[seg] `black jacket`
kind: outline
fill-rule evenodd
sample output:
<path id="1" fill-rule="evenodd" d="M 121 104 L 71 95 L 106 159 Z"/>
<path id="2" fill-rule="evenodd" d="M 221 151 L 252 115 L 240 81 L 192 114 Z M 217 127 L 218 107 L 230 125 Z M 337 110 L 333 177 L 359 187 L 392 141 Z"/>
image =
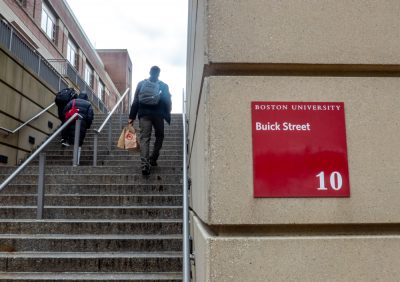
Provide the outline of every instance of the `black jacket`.
<path id="1" fill-rule="evenodd" d="M 139 93 L 142 86 L 143 81 L 139 82 L 137 86 L 135 91 L 134 100 L 131 106 L 129 118 L 135 120 L 137 115 L 139 119 L 144 116 L 154 116 L 161 117 L 167 121 L 170 125 L 171 118 L 171 114 L 170 114 L 172 106 L 171 98 L 171 94 L 169 93 L 169 89 L 167 84 L 159 80 L 158 81 L 160 85 L 161 95 L 159 104 L 155 105 L 147 105 L 139 103 Z"/>
<path id="2" fill-rule="evenodd" d="M 79 110 L 79 114 L 82 116 L 82 120 L 85 125 L 86 129 L 90 129 L 94 116 L 93 110 L 91 105 L 89 101 L 88 102 L 88 97 L 86 93 L 81 93 L 75 101 L 75 105 Z M 66 106 L 63 113 L 65 117 L 66 112 L 68 111 L 72 108 L 73 100 L 66 105 Z"/>

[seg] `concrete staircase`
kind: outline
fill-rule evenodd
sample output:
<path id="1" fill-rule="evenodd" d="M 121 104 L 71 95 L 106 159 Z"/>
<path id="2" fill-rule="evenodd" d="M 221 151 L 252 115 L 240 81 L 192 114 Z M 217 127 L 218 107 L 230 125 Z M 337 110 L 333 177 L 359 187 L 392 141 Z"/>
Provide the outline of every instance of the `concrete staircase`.
<path id="1" fill-rule="evenodd" d="M 93 149 L 93 129 L 97 128 L 104 119 L 105 115 L 97 115 L 94 124 L 88 132 L 82 149 L 80 167 L 72 167 L 72 147 L 63 149 L 57 141 L 49 145 L 46 151 L 46 190 L 44 220 L 36 220 L 37 162 L 30 165 L 7 187 L 0 194 L 0 281 L 178 281 L 182 281 L 182 127 L 181 115 L 173 115 L 171 125 L 165 127 L 165 140 L 157 167 L 152 168 L 152 174 L 148 177 L 142 177 L 139 162 L 139 154 L 115 149 L 115 145 L 121 131 L 118 120 L 114 120 L 113 141 L 113 151 L 109 155 L 106 148 L 107 138 L 106 130 L 99 136 L 98 167 L 92 167 Z M 16 167 L 0 167 L 0 181 L 3 181 Z M 124 125 L 128 119 L 124 116 Z"/>

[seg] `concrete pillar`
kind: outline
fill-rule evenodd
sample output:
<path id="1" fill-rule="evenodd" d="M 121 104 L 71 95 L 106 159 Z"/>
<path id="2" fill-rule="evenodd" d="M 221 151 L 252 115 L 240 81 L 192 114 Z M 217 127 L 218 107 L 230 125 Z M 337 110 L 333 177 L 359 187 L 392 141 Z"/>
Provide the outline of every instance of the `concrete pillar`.
<path id="1" fill-rule="evenodd" d="M 187 75 L 190 157 L 192 235 L 194 239 L 195 266 L 193 272 L 196 281 L 397 281 L 400 276 L 400 154 L 398 148 L 400 136 L 400 97 L 397 92 L 400 87 L 400 40 L 398 36 L 400 6 L 397 1 L 318 1 L 296 0 L 270 1 L 191 0 L 189 7 L 189 23 Z M 326 102 L 345 102 L 345 111 L 350 188 L 350 198 L 254 198 L 251 117 L 251 101 Z"/>

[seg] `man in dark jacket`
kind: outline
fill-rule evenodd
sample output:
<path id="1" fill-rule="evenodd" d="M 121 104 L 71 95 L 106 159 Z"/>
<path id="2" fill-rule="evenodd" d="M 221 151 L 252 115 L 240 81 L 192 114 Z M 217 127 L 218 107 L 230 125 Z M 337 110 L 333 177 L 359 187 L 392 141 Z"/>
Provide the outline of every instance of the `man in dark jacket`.
<path id="1" fill-rule="evenodd" d="M 157 166 L 157 162 L 164 137 L 164 120 L 170 124 L 171 118 L 170 114 L 172 106 L 171 95 L 167 84 L 159 80 L 160 69 L 157 65 L 150 68 L 150 78 L 139 82 L 136 88 L 133 102 L 130 110 L 129 121 L 132 125 L 137 115 L 139 119 L 140 135 L 140 151 L 142 174 L 145 175 L 150 175 L 150 166 Z M 154 127 L 155 133 L 155 140 L 153 150 L 150 156 L 150 142 L 152 131 L 152 127 Z"/>
<path id="2" fill-rule="evenodd" d="M 78 157 L 78 165 L 79 163 L 79 159 L 81 148 L 83 144 L 85 138 L 86 132 L 91 126 L 94 116 L 93 110 L 86 93 L 80 93 L 78 97 L 75 100 L 75 105 L 78 109 L 78 113 L 82 116 L 81 121 Z M 75 126 L 75 122 L 73 122 L 65 129 L 65 133 L 66 141 L 61 144 L 65 147 L 70 146 L 70 144 L 74 144 Z M 72 108 L 74 99 L 65 106 L 64 112 L 64 116 Z"/>

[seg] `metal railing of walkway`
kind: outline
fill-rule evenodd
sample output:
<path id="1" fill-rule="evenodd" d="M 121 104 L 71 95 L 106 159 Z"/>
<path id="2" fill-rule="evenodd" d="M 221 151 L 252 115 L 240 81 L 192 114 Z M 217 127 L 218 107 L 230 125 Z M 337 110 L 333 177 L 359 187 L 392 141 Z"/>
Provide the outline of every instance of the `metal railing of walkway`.
<path id="1" fill-rule="evenodd" d="M 56 92 L 68 87 L 68 83 L 63 76 L 66 76 L 78 86 L 80 91 L 87 93 L 90 101 L 99 108 L 101 112 L 106 113 L 107 109 L 103 102 L 95 95 L 93 90 L 79 75 L 76 69 L 65 60 L 48 60 L 42 57 L 37 51 L 30 47 L 20 35 L 4 20 L 0 20 L 0 44 L 20 61 L 20 63 L 29 69 L 50 86 Z M 62 68 L 54 67 L 52 62 L 62 61 L 65 66 L 65 72 Z"/>

